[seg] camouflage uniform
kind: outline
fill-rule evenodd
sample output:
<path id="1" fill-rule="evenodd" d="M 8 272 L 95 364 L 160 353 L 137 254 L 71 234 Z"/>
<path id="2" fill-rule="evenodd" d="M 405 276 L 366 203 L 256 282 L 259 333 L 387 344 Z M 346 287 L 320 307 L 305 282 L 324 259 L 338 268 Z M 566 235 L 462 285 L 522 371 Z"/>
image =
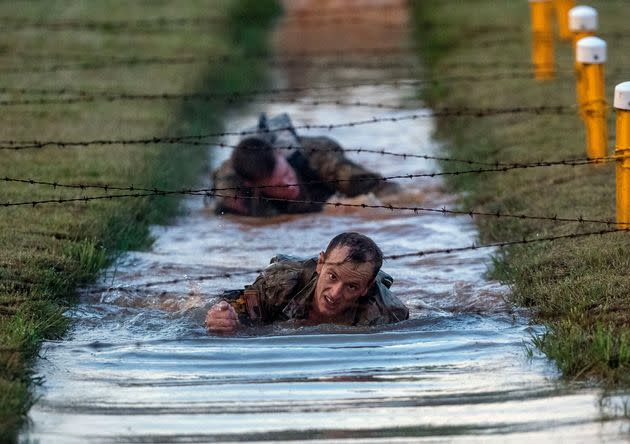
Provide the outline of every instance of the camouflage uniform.
<path id="1" fill-rule="evenodd" d="M 237 312 L 240 322 L 245 325 L 269 324 L 276 321 L 299 320 L 307 319 L 312 304 L 317 278 L 316 268 L 317 258 L 304 260 L 284 255 L 279 255 L 271 259 L 271 264 L 260 274 L 252 285 L 246 286 L 245 290 L 228 291 L 223 295 Z M 373 325 L 393 323 L 408 319 L 409 312 L 403 303 L 389 290 L 394 278 L 380 270 L 374 283 L 365 296 L 359 298 L 357 306 L 352 308 L 352 312 L 346 313 L 348 319 L 353 319 L 352 325 Z"/>
<path id="2" fill-rule="evenodd" d="M 301 148 L 288 150 L 287 161 L 294 169 L 300 183 L 313 181 L 318 183 L 308 183 L 301 186 L 300 195 L 296 200 L 308 202 L 291 202 L 262 199 L 260 190 L 246 188 L 226 191 L 217 191 L 215 213 L 234 212 L 229 205 L 224 205 L 229 196 L 244 197 L 242 201 L 246 208 L 246 216 L 270 216 L 278 214 L 318 212 L 322 210 L 323 204 L 315 202 L 324 202 L 337 192 L 351 197 L 370 192 L 377 194 L 386 194 L 398 191 L 398 184 L 379 180 L 383 177 L 358 165 L 346 158 L 340 145 L 328 137 L 300 137 Z M 213 174 L 214 188 L 246 187 L 244 179 L 235 172 L 231 159 L 227 159 Z M 335 181 L 342 180 L 341 182 L 321 183 L 323 181 Z"/>

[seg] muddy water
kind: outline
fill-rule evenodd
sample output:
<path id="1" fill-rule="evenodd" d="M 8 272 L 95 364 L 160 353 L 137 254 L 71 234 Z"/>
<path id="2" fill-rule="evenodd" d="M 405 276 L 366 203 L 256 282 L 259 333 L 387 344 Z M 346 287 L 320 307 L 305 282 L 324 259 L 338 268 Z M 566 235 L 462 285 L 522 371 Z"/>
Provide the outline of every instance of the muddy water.
<path id="1" fill-rule="evenodd" d="M 205 311 L 223 289 L 238 288 L 254 279 L 254 275 L 196 281 L 195 277 L 263 267 L 276 252 L 307 256 L 318 253 L 336 233 L 352 229 L 372 236 L 387 255 L 470 244 L 477 237 L 474 225 L 466 218 L 372 210 L 328 210 L 323 213 L 262 221 L 213 216 L 196 197 L 186 201 L 188 212 L 169 227 L 153 227 L 156 242 L 150 251 L 126 253 L 104 276 L 97 286 L 83 290 L 80 304 L 70 314 L 75 327 L 63 341 L 46 343 L 35 371 L 46 380 L 39 390 L 40 400 L 30 413 L 31 426 L 22 433 L 22 442 L 228 442 L 232 441 L 409 442 L 496 442 L 537 440 L 541 442 L 625 442 L 626 425 L 613 417 L 623 398 L 602 396 L 597 390 L 560 383 L 553 367 L 541 356 L 528 357 L 523 344 L 540 328 L 529 324 L 526 316 L 503 301 L 507 289 L 484 277 L 492 252 L 479 250 L 385 262 L 384 269 L 396 278 L 393 289 L 411 309 L 411 319 L 398 325 L 373 329 L 326 326 L 301 328 L 279 325 L 230 337 L 207 335 L 202 324 Z M 289 112 L 295 124 L 344 122 L 380 116 L 396 117 L 420 110 L 411 87 L 384 85 L 315 91 L 289 97 L 291 103 L 260 103 L 227 118 L 229 131 L 252 126 L 259 112 Z M 378 147 L 403 153 L 440 154 L 440 147 L 431 141 L 432 120 L 422 119 L 337 129 L 328 134 L 347 147 Z M 308 86 L 362 80 L 391 80 L 394 74 L 385 70 L 361 70 L 327 65 L 326 69 L 274 71 L 275 86 Z M 427 160 L 352 153 L 348 156 L 386 175 L 434 171 L 438 166 Z M 401 181 L 406 191 L 396 201 L 429 207 L 452 204 L 454 198 L 444 193 L 438 179 Z M 291 36 L 296 26 L 284 22 L 276 38 L 279 53 L 315 48 L 323 42 L 307 28 L 301 45 Z M 374 101 L 411 107 L 409 112 L 347 106 L 294 103 L 333 99 Z M 351 55 L 352 45 L 370 46 L 368 31 L 363 38 L 345 39 L 337 35 Z M 405 26 L 404 8 L 383 22 Z M 229 156 L 228 150 L 211 147 L 214 164 Z M 377 39 L 403 39 L 404 33 L 375 33 Z M 173 279 L 180 282 L 149 286 L 143 284 Z M 363 196 L 359 201 L 379 203 L 373 196 Z M 375 23 L 384 20 L 382 15 L 374 15 Z M 336 40 L 328 34 L 325 45 Z M 310 2 L 294 2 L 307 8 Z"/>

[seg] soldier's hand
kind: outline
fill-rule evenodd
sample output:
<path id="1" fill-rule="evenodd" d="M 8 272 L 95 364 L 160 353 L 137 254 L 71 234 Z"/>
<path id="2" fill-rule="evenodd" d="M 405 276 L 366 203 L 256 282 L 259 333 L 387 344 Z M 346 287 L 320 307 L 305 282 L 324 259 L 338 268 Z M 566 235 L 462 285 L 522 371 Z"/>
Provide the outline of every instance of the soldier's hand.
<path id="1" fill-rule="evenodd" d="M 240 325 L 237 315 L 233 307 L 224 300 L 213 306 L 208 312 L 206 318 L 206 326 L 209 332 L 217 332 L 230 333 L 235 331 Z"/>

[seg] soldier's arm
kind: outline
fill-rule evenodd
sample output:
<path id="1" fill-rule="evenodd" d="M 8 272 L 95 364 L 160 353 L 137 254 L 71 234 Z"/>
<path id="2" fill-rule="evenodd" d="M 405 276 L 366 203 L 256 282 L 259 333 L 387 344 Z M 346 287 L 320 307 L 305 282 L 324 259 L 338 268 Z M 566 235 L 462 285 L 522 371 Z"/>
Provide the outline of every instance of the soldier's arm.
<path id="1" fill-rule="evenodd" d="M 327 137 L 314 137 L 312 138 L 303 138 L 301 142 L 310 165 L 325 181 L 332 181 L 330 187 L 348 196 L 352 197 L 372 191 L 376 192 L 391 186 L 384 186 L 387 182 L 383 181 L 381 175 L 353 162 L 346 157 L 342 147 L 335 141 Z"/>
<path id="2" fill-rule="evenodd" d="M 246 194 L 244 189 L 237 189 L 245 186 L 244 181 L 236 174 L 228 158 L 212 175 L 213 183 L 213 188 L 220 189 L 216 192 L 214 212 L 218 214 L 231 213 L 245 215 L 250 214 L 250 211 L 248 199 L 241 198 Z M 226 190 L 220 191 L 226 188 L 233 188 Z"/>
<path id="3" fill-rule="evenodd" d="M 242 291 L 233 291 L 224 293 L 225 299 L 211 307 L 206 317 L 206 325 L 209 331 L 230 333 L 242 326 L 248 326 L 266 324 L 279 320 L 282 310 L 291 298 L 300 281 L 300 271 L 281 263 L 273 263 L 264 270 L 257 278 L 253 284 L 249 285 Z"/>

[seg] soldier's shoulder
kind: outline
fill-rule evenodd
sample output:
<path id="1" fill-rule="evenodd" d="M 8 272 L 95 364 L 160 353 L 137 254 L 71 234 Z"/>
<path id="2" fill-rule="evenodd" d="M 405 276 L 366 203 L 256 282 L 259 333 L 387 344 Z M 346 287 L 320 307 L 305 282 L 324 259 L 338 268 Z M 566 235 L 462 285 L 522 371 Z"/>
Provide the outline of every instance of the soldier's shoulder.
<path id="1" fill-rule="evenodd" d="M 284 254 L 277 254 L 271 259 L 270 264 L 265 270 L 264 272 L 268 277 L 276 279 L 286 279 L 290 281 L 298 281 L 302 282 L 308 280 L 312 275 L 314 273 L 317 262 L 316 258 L 305 258 Z"/>
<path id="2" fill-rule="evenodd" d="M 409 315 L 409 311 L 405 304 L 396 296 L 391 292 L 390 288 L 393 283 L 393 279 L 391 275 L 381 270 L 378 274 L 373 287 L 366 297 L 360 300 L 360 307 L 357 324 L 373 325 L 393 323 L 408 319 Z"/>
<path id="3" fill-rule="evenodd" d="M 341 145 L 335 140 L 329 137 L 325 136 L 303 136 L 299 139 L 304 150 L 312 150 L 315 148 L 320 148 L 327 147 L 334 151 L 335 150 L 342 150 Z"/>

